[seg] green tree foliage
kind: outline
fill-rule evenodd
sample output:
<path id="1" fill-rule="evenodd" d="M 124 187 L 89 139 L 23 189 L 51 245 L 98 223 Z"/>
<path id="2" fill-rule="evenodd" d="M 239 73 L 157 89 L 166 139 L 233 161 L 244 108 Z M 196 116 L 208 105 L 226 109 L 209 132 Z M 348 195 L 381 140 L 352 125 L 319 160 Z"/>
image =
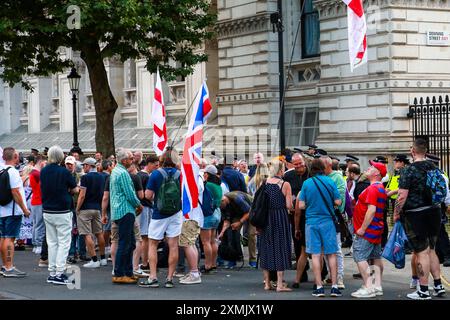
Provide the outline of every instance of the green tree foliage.
<path id="1" fill-rule="evenodd" d="M 58 52 L 59 47 L 67 47 L 79 52 L 88 69 L 96 112 L 97 127 L 96 136 L 97 149 L 107 154 L 113 154 L 114 148 L 113 119 L 117 104 L 110 90 L 104 65 L 104 59 L 115 57 L 123 62 L 128 59 L 145 58 L 148 72 L 154 73 L 159 65 L 162 78 L 171 80 L 178 76 L 186 76 L 192 73 L 195 65 L 208 59 L 199 49 L 206 40 L 212 38 L 212 28 L 217 18 L 212 9 L 211 0 L 76 0 L 69 1 L 59 0 L 3 0 L 0 6 L 0 66 L 4 69 L 0 77 L 11 86 L 20 82 L 24 88 L 32 89 L 26 81 L 26 76 L 46 76 L 67 70 L 74 62 L 62 59 Z M 67 12 L 69 7 L 74 5 L 79 8 L 80 18 L 80 28 L 73 28 L 77 12 Z M 178 62 L 176 68 L 170 63 L 174 61 Z"/>

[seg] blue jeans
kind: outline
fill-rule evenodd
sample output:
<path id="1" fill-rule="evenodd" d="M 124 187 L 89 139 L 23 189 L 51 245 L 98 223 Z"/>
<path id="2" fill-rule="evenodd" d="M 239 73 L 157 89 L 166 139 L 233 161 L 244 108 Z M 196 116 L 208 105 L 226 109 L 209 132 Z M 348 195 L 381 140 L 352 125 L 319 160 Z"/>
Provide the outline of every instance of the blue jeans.
<path id="1" fill-rule="evenodd" d="M 135 238 L 134 229 L 135 216 L 133 213 L 129 213 L 120 219 L 114 221 L 117 223 L 119 236 L 118 247 L 115 259 L 115 266 L 114 273 L 116 277 L 121 277 L 126 276 L 130 277 L 133 276 L 133 266 L 132 262 L 133 256 L 133 252 L 136 247 L 136 242 Z"/>

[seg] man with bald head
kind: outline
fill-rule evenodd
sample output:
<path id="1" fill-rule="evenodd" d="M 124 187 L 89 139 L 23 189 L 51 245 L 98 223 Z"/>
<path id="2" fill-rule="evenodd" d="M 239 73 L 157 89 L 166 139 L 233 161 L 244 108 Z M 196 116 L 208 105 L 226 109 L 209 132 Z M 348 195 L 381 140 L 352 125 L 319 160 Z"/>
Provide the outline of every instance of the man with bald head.
<path id="1" fill-rule="evenodd" d="M 292 209 L 289 216 L 291 225 L 292 239 L 293 239 L 296 258 L 296 262 L 304 252 L 304 258 L 301 262 L 302 268 L 299 272 L 296 282 L 300 282 L 300 277 L 304 274 L 302 279 L 303 281 L 307 280 L 307 274 L 303 273 L 306 263 L 306 256 L 305 249 L 306 245 L 305 240 L 305 216 L 304 212 L 298 212 L 301 214 L 294 218 L 295 209 Z M 291 162 L 294 168 L 291 170 L 285 173 L 284 178 L 285 181 L 290 183 L 292 190 L 294 204 L 292 208 L 295 208 L 296 200 L 304 181 L 309 178 L 309 174 L 304 157 L 301 153 L 293 153 Z M 301 232 L 296 232 L 295 230 L 299 230 Z"/>

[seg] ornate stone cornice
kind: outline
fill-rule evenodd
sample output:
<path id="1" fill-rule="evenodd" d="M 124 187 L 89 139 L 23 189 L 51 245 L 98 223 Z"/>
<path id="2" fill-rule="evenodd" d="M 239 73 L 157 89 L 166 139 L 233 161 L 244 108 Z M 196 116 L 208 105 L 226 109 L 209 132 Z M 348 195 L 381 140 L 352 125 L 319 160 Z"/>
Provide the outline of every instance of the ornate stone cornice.
<path id="1" fill-rule="evenodd" d="M 409 8 L 438 9 L 443 9 L 450 10 L 450 0 L 363 0 L 365 9 L 375 6 L 382 7 L 398 7 Z M 315 5 L 320 14 L 320 17 L 332 17 L 341 16 L 346 13 L 346 7 L 345 3 L 341 0 L 314 0 Z"/>
<path id="2" fill-rule="evenodd" d="M 270 19 L 269 15 L 264 13 L 240 19 L 233 20 L 229 21 L 219 22 L 216 26 L 218 37 L 219 39 L 222 38 L 232 37 L 238 35 L 250 34 L 254 33 L 263 32 L 267 32 L 270 28 Z"/>

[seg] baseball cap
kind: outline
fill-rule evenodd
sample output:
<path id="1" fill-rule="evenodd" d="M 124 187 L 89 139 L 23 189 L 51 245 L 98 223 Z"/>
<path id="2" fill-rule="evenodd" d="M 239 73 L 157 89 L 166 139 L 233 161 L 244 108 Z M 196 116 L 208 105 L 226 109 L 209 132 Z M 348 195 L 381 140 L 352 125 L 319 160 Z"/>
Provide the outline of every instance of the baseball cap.
<path id="1" fill-rule="evenodd" d="M 218 171 L 216 167 L 213 165 L 207 165 L 204 170 L 204 172 L 209 173 L 207 174 L 217 175 Z"/>
<path id="2" fill-rule="evenodd" d="M 382 163 L 373 161 L 374 160 L 371 160 L 368 162 L 380 172 L 382 178 L 386 176 L 387 172 L 387 170 L 386 166 Z"/>
<path id="3" fill-rule="evenodd" d="M 66 156 L 65 163 L 66 164 L 74 164 L 76 163 L 76 159 L 72 156 L 68 156 L 67 158 Z"/>
<path id="4" fill-rule="evenodd" d="M 93 158 L 89 157 L 85 159 L 82 164 L 85 165 L 96 166 L 96 160 Z"/>

